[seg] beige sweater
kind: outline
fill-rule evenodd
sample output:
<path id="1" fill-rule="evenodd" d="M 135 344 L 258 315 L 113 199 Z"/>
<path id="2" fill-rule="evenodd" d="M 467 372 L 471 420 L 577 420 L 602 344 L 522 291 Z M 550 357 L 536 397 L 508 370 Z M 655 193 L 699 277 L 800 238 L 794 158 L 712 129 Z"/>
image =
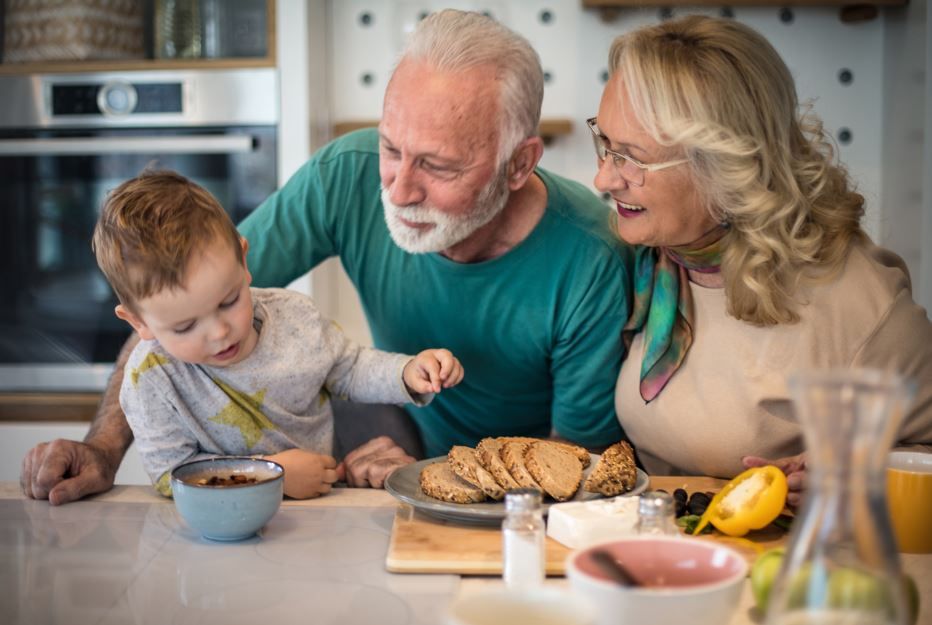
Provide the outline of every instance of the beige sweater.
<path id="1" fill-rule="evenodd" d="M 754 455 L 774 459 L 802 452 L 801 426 L 795 421 L 785 382 L 785 375 L 800 368 L 867 367 L 897 371 L 915 380 L 919 391 L 897 439 L 900 444 L 932 445 L 932 326 L 924 309 L 912 301 L 908 271 L 899 256 L 871 244 L 853 248 L 842 271 L 833 281 L 806 289 L 803 296 L 808 305 L 798 308 L 802 320 L 795 324 L 759 328 L 727 316 L 724 289 L 710 289 L 690 284 L 695 306 L 695 338 L 684 363 L 657 398 L 646 405 L 637 392 L 643 348 L 643 333 L 636 336 L 621 370 L 616 389 L 616 413 L 650 475 L 679 474 L 731 477 L 742 470 L 741 456 Z"/>

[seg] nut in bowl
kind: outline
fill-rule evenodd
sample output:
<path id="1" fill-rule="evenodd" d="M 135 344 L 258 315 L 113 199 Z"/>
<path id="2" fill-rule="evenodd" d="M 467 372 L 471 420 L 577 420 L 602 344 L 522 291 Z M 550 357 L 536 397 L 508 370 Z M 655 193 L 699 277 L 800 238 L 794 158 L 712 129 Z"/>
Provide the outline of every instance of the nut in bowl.
<path id="1" fill-rule="evenodd" d="M 653 536 L 637 536 L 598 544 L 571 553 L 566 562 L 567 577 L 574 592 L 587 599 L 598 615 L 598 625 L 618 622 L 621 614 L 627 622 L 643 625 L 662 625 L 687 621 L 692 625 L 719 625 L 729 622 L 738 606 L 748 568 L 745 558 L 732 549 L 708 541 L 689 538 Z M 606 552 L 629 572 L 636 582 L 632 587 L 620 584 L 599 564 L 598 551 Z"/>
<path id="2" fill-rule="evenodd" d="M 193 461 L 180 465 L 171 471 L 172 493 L 176 508 L 187 523 L 206 538 L 221 541 L 234 541 L 251 537 L 275 515 L 282 502 L 284 470 L 282 466 L 272 461 L 246 457 L 231 457 L 227 456 Z"/>

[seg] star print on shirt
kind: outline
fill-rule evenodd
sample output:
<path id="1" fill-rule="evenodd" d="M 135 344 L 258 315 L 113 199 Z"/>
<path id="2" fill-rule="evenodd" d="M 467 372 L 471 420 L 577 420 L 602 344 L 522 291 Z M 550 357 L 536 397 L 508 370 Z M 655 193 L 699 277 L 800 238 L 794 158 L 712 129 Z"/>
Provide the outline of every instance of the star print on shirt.
<path id="1" fill-rule="evenodd" d="M 252 395 L 241 392 L 219 380 L 213 380 L 231 400 L 223 409 L 209 420 L 218 424 L 229 425 L 238 429 L 243 437 L 246 446 L 249 450 L 263 438 L 263 430 L 277 430 L 277 426 L 260 410 L 267 389 L 261 389 Z"/>
<path id="2" fill-rule="evenodd" d="M 138 386 L 138 381 L 141 375 L 146 371 L 153 368 L 164 365 L 168 363 L 168 357 L 153 352 L 149 352 L 137 368 L 133 368 L 130 374 L 133 387 Z"/>

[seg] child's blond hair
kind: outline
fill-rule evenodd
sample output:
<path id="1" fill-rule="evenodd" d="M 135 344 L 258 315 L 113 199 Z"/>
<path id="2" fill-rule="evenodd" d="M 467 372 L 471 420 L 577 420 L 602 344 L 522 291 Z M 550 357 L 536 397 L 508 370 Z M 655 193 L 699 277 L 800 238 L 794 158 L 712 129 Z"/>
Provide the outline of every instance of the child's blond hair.
<path id="1" fill-rule="evenodd" d="M 191 259 L 217 238 L 228 241 L 233 255 L 239 263 L 243 262 L 239 233 L 228 215 L 214 197 L 202 187 L 175 172 L 147 170 L 138 176 L 123 183 L 109 193 L 103 205 L 94 233 L 92 245 L 99 266 L 123 305 L 131 309 L 135 303 L 167 288 L 172 289 L 184 286 L 185 274 Z"/>

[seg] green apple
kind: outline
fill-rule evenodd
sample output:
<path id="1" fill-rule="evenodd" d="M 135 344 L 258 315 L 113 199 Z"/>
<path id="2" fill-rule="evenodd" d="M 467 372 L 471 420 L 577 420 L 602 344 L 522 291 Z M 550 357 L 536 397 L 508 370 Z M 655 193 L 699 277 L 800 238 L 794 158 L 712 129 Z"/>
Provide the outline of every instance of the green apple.
<path id="1" fill-rule="evenodd" d="M 750 577 L 752 592 L 758 609 L 761 613 L 765 612 L 773 584 L 780 569 L 785 553 L 785 548 L 775 548 L 765 552 L 757 557 L 752 567 Z"/>
<path id="2" fill-rule="evenodd" d="M 891 601 L 889 594 L 890 587 L 881 579 L 867 572 L 849 568 L 840 568 L 832 572 L 828 585 L 828 603 L 830 607 L 835 608 L 882 612 L 886 611 Z M 901 580 L 905 594 L 908 623 L 915 623 L 918 617 L 919 597 L 915 581 L 909 574 L 903 574 Z"/>

